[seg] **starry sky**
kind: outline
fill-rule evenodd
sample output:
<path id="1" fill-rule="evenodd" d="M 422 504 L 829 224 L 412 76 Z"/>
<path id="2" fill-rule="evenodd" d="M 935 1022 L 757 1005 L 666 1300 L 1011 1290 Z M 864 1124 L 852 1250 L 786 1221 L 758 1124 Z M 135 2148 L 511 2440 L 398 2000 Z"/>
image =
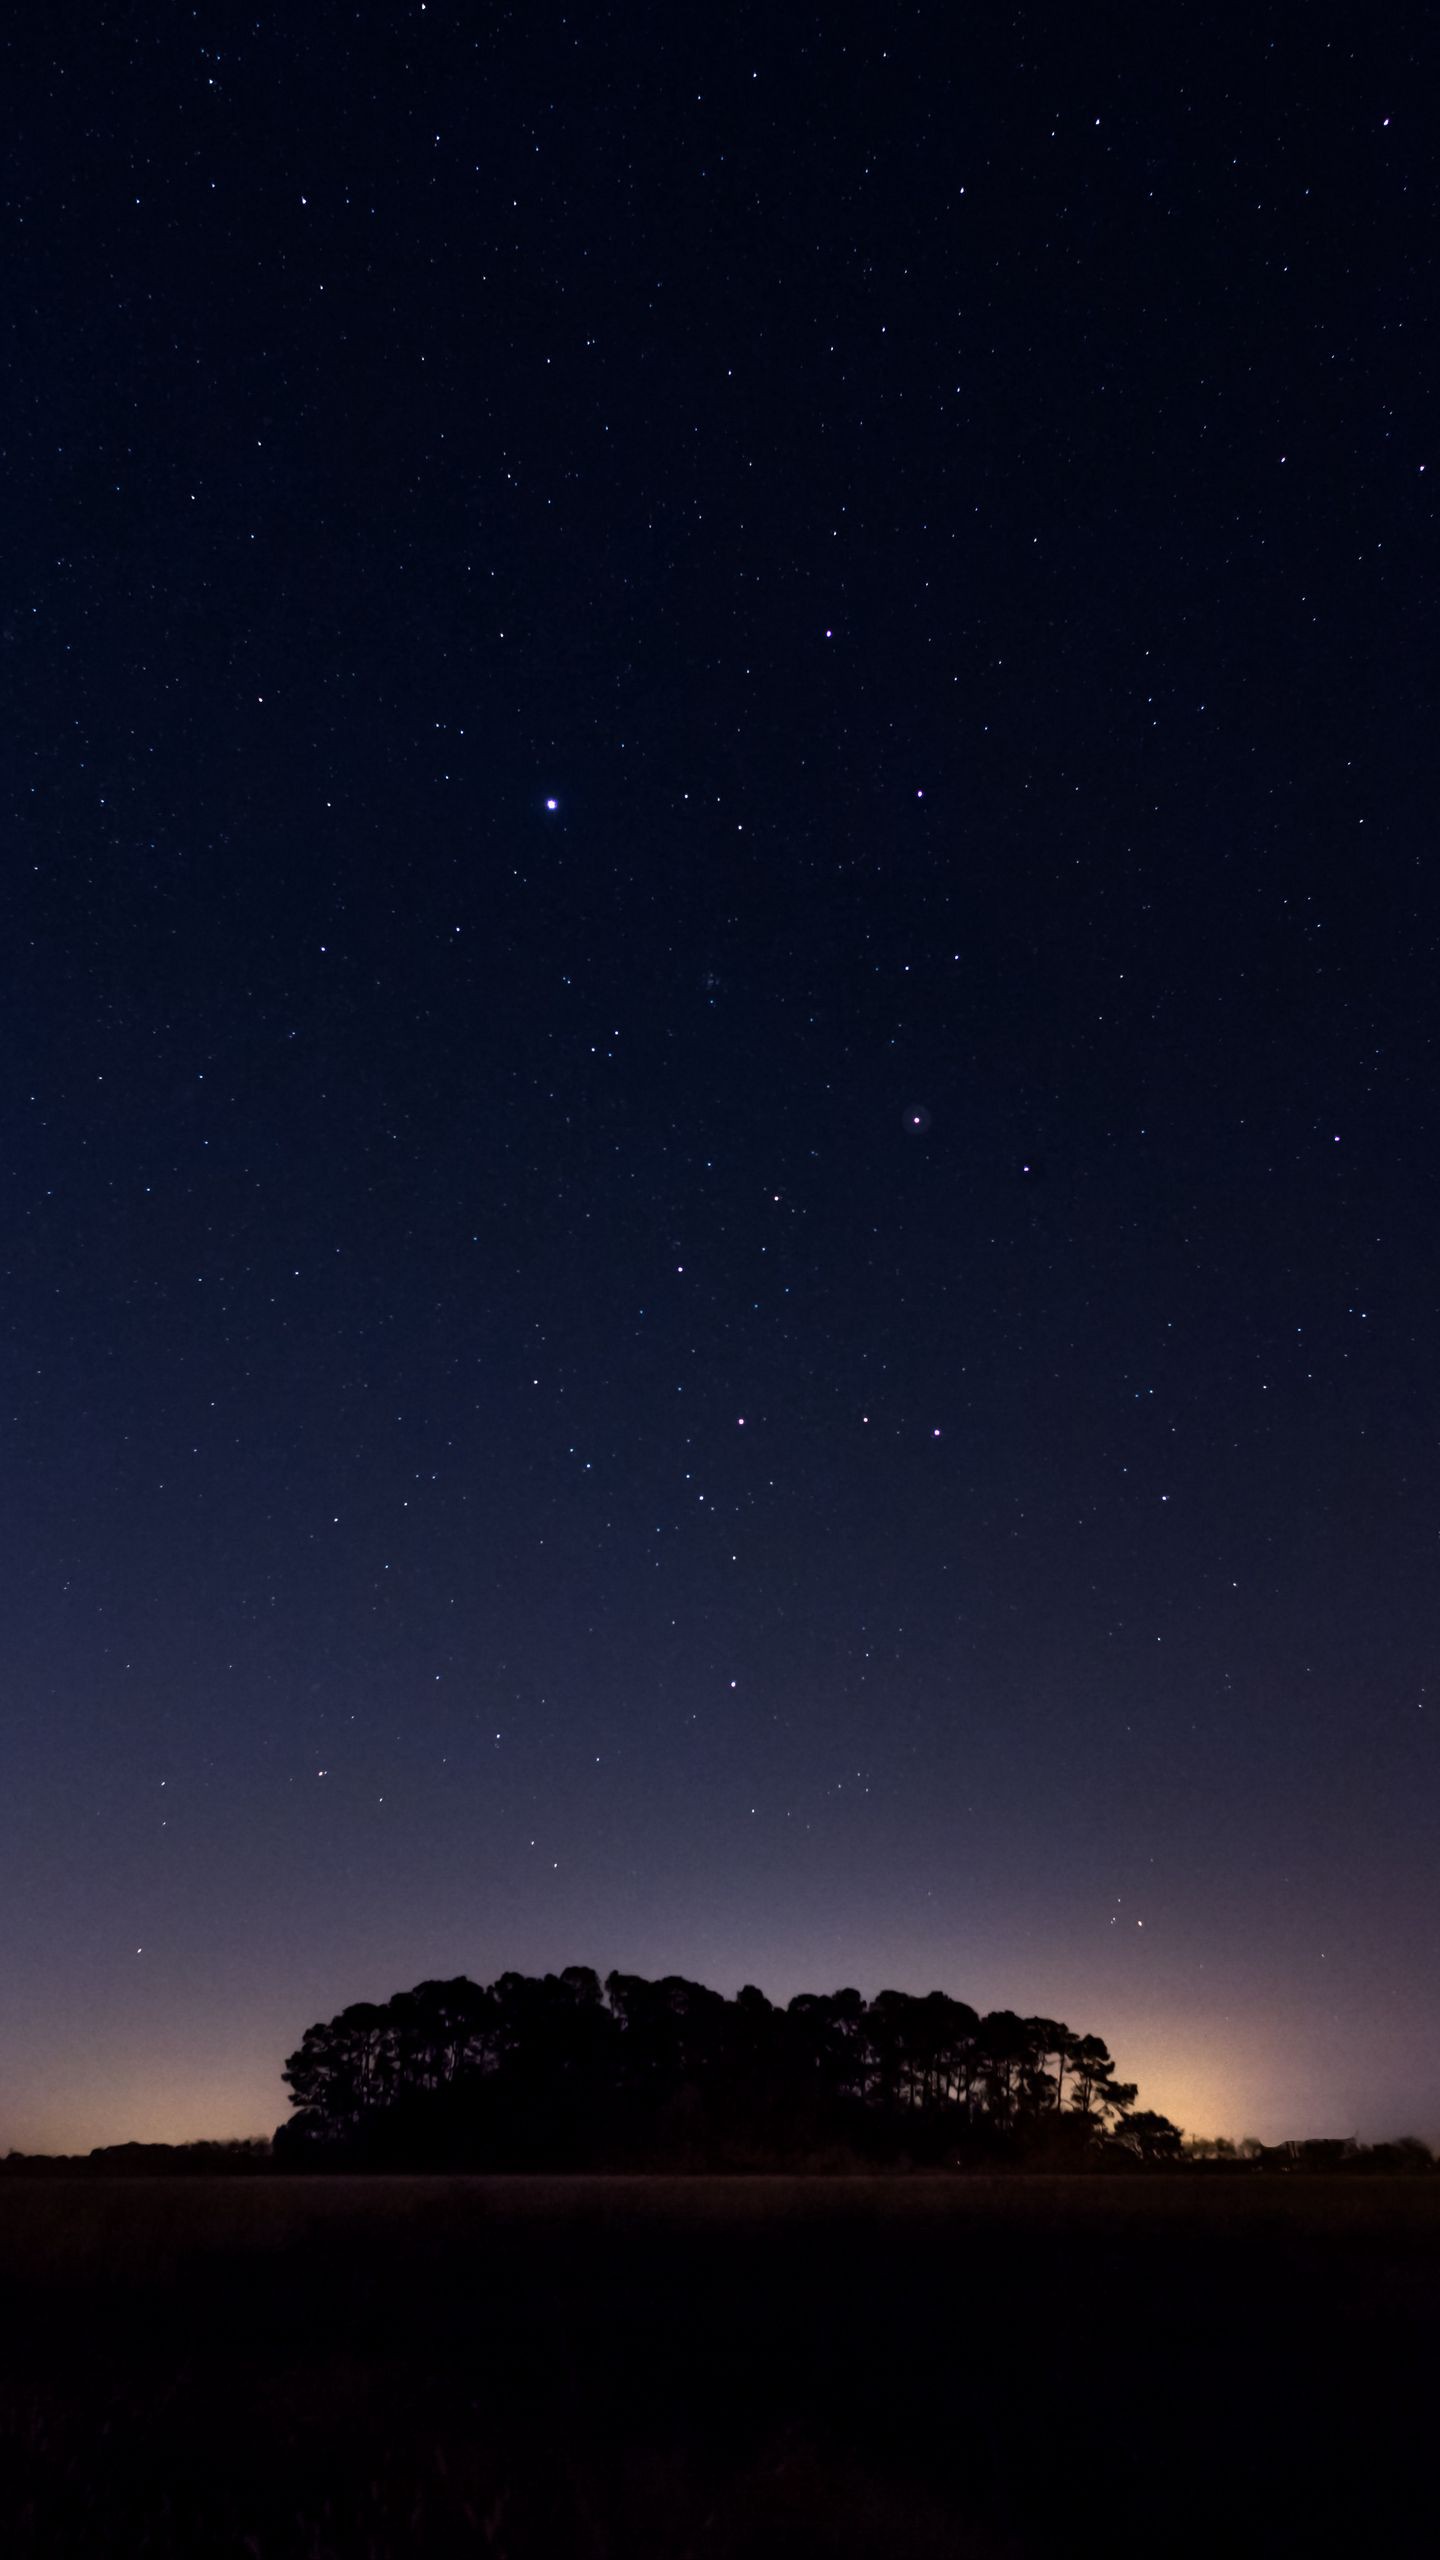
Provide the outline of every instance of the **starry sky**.
<path id="1" fill-rule="evenodd" d="M 1147 2102 L 1198 2132 L 1440 2134 L 1435 751 L 1434 140 L 1423 12 L 1004 11 L 411 5 L 257 11 L 251 6 L 37 12 L 11 28 L 3 503 L 3 1463 L 0 1497 L 0 2140 L 29 2148 L 268 2131 L 285 2111 L 278 2068 L 310 2020 L 431 1976 L 589 1963 L 767 1989 L 939 1988 L 1101 2032 Z"/>

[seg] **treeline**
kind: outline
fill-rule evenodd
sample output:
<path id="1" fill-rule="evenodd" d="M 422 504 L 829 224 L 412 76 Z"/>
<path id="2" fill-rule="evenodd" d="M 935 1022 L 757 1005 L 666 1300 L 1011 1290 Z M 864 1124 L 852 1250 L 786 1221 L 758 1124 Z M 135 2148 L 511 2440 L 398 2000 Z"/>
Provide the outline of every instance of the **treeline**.
<path id="1" fill-rule="evenodd" d="M 1103 2040 L 1050 2019 L 976 2010 L 944 1993 L 801 1994 L 779 2008 L 751 1985 L 731 1999 L 676 1975 L 654 1981 L 577 1966 L 536 1979 L 508 1971 L 487 1987 L 463 1978 L 422 1984 L 380 2005 L 359 2003 L 309 2030 L 283 2070 L 295 2112 L 275 2133 L 275 2164 L 416 2168 L 714 2168 L 1023 2162 L 1046 2165 L 1178 2158 L 1182 2135 L 1164 2117 L 1136 2108 L 1136 2086 L 1121 2082 Z"/>
<path id="2" fill-rule="evenodd" d="M 1268 2145 L 1253 2135 L 1238 2142 L 1225 2138 L 1190 2137 L 1182 2146 L 1184 2162 L 1240 2171 L 1364 2172 L 1370 2174 L 1412 2174 L 1432 2172 L 1438 2164 L 1429 2146 L 1417 2136 L 1406 2135 L 1367 2144 L 1356 2138 L 1315 2137 L 1291 2139 Z"/>
<path id="3" fill-rule="evenodd" d="M 256 2175 L 268 2172 L 272 2164 L 272 2145 L 267 2138 L 197 2140 L 178 2144 L 133 2141 L 96 2147 L 84 2154 L 27 2154 L 12 2148 L 0 2163 L 0 2175 L 33 2176 L 91 2176 L 108 2177 Z"/>

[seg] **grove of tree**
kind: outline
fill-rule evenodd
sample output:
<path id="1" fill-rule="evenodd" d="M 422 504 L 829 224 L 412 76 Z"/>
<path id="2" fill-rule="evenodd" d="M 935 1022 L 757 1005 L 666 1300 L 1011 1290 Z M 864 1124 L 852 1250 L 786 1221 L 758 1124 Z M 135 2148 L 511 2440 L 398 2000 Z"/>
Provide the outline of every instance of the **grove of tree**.
<path id="1" fill-rule="evenodd" d="M 1017 2160 L 1062 2167 L 1108 2156 L 1140 2161 L 1179 2156 L 1181 2133 L 1162 2116 L 1137 2109 L 1135 2085 L 1119 2081 L 1105 2042 L 1052 2019 L 977 2010 L 945 1993 L 802 1993 L 780 2008 L 750 1985 L 732 1999 L 676 1975 L 654 1981 L 575 1965 L 537 1979 L 508 1971 L 488 1986 L 464 1978 L 426 1982 L 381 2004 L 357 2003 L 309 2029 L 283 2070 L 295 2113 L 276 2131 L 276 2154 L 292 2164 L 502 2168 L 749 2167 L 910 2161 L 917 2165 Z"/>

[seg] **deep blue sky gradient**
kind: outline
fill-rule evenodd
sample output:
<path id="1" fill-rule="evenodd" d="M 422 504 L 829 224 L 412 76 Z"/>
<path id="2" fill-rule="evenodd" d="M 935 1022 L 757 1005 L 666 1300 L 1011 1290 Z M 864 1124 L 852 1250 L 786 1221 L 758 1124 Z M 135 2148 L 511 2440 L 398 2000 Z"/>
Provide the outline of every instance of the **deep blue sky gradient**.
<path id="1" fill-rule="evenodd" d="M 1192 2131 L 1440 2133 L 1435 1643 L 1437 1595 L 1434 144 L 1421 14 L 1164 12 L 1097 29 L 1073 14 L 419 8 L 112 12 L 13 32 L 3 626 L 4 1469 L 0 1487 L 0 2140 L 30 2147 L 269 2129 L 284 2107 L 278 2067 L 310 2019 L 431 1975 L 592 1962 L 770 1990 L 893 1984 L 1069 2017 Z"/>

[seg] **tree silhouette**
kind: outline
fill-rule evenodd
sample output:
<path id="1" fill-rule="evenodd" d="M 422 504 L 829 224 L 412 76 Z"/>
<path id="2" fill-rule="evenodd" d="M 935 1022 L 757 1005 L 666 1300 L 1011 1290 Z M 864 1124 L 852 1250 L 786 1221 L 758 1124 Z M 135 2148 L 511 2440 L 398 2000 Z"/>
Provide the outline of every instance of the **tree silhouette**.
<path id="1" fill-rule="evenodd" d="M 1141 2159 L 1179 2158 L 1183 2139 L 1180 2130 L 1167 2118 L 1151 2111 L 1140 2110 L 1128 2113 L 1116 2129 L 1117 2146 L 1133 2151 Z"/>
<path id="2" fill-rule="evenodd" d="M 290 2058 L 282 2073 L 297 2107 L 331 2127 L 352 2131 L 372 2109 L 383 2106 L 394 2093 L 396 2082 L 395 2028 L 390 2010 L 363 2003 L 350 2006 L 331 2021 L 308 2029 L 298 2052 Z"/>
<path id="3" fill-rule="evenodd" d="M 813 2156 L 948 2161 L 1042 2158 L 1055 2165 L 1112 2151 L 1134 2163 L 1174 2158 L 1181 2138 L 1163 2117 L 1135 2111 L 1136 2087 L 1119 2081 L 1105 2042 L 1052 2019 L 999 2011 L 983 2014 L 944 1991 L 798 1993 L 782 2011 L 751 1985 L 732 2000 L 679 1975 L 651 1979 L 574 1965 L 538 1978 L 507 1971 L 486 1987 L 464 1977 L 423 1983 L 380 2006 L 360 2002 L 308 2030 L 283 2070 L 295 2113 L 275 2137 L 279 2154 L 391 2165 L 560 2166 L 715 2162 L 739 2167 Z"/>

